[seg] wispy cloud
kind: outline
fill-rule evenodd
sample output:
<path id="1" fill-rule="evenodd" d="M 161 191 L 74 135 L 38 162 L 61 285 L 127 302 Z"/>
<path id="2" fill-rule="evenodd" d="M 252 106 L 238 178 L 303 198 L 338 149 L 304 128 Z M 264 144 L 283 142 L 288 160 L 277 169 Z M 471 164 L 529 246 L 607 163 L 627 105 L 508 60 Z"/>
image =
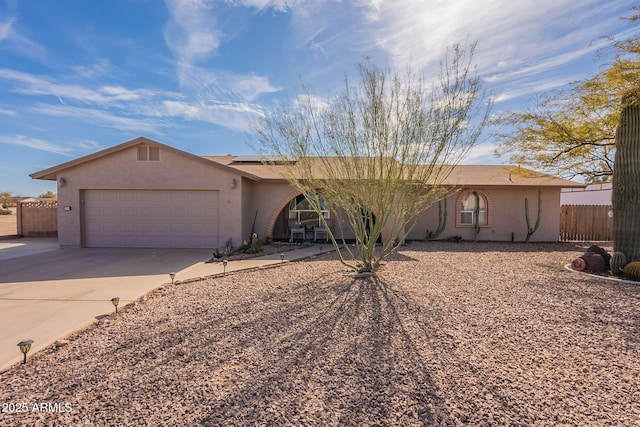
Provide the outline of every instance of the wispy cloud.
<path id="1" fill-rule="evenodd" d="M 40 139 L 32 138 L 21 135 L 0 135 L 0 143 L 5 144 L 17 145 L 27 147 L 32 149 L 55 153 L 55 154 L 70 155 L 71 148 L 59 146 Z"/>
<path id="2" fill-rule="evenodd" d="M 25 36 L 18 30 L 17 25 L 18 21 L 15 16 L 0 22 L 0 51 L 6 49 L 28 58 L 38 59 L 42 59 L 46 57 L 46 51 L 42 46 Z"/>
<path id="3" fill-rule="evenodd" d="M 231 3 L 247 7 L 255 8 L 259 10 L 263 10 L 271 8 L 282 12 L 290 10 L 302 6 L 308 6 L 315 2 L 310 0 L 230 0 Z"/>
<path id="4" fill-rule="evenodd" d="M 495 163 L 495 151 L 497 147 L 494 143 L 483 143 L 477 145 L 471 149 L 467 155 L 460 164 L 472 165 L 475 164 L 488 164 Z"/>
<path id="5" fill-rule="evenodd" d="M 217 30 L 215 16 L 212 12 L 213 2 L 205 0 L 193 0 L 189 1 L 173 0 L 165 0 L 165 4 L 169 12 L 171 18 L 165 30 L 165 41 L 177 59 L 180 67 L 190 67 L 199 60 L 207 58 L 218 48 L 222 34 Z"/>
<path id="6" fill-rule="evenodd" d="M 170 125 L 160 120 L 147 117 L 123 117 L 106 111 L 95 109 L 64 106 L 45 104 L 38 104 L 30 109 L 32 112 L 48 116 L 73 118 L 94 125 L 103 126 L 130 132 L 157 135 L 162 135 L 162 130 Z"/>
<path id="7" fill-rule="evenodd" d="M 253 74 L 240 75 L 231 72 L 218 70 L 212 71 L 203 68 L 195 67 L 191 67 L 183 71 L 183 90 L 195 94 L 202 98 L 219 102 L 226 99 L 230 102 L 252 102 L 261 95 L 269 93 L 277 92 L 282 89 L 272 85 L 266 77 Z"/>
<path id="8" fill-rule="evenodd" d="M 74 74 L 75 74 L 86 79 L 93 79 L 102 78 L 106 76 L 121 75 L 125 74 L 122 69 L 116 66 L 109 61 L 110 60 L 102 59 L 93 64 L 76 66 L 72 67 Z"/>
<path id="9" fill-rule="evenodd" d="M 254 74 L 239 74 L 230 71 L 201 67 L 198 64 L 214 55 L 225 35 L 217 29 L 214 3 L 206 0 L 181 1 L 177 0 L 165 0 L 170 16 L 170 20 L 165 30 L 165 41 L 176 59 L 177 75 L 182 89 L 191 95 L 195 94 L 200 102 L 228 102 L 231 110 L 236 104 L 252 102 L 261 95 L 281 90 L 270 83 L 267 77 Z M 288 2 L 234 2 L 243 6 L 284 8 Z"/>
<path id="10" fill-rule="evenodd" d="M 219 125 L 234 130 L 244 132 L 250 130 L 250 125 L 253 119 L 262 114 L 260 106 L 243 103 L 226 103 L 205 102 L 201 101 L 195 102 L 165 101 L 160 105 L 153 108 L 155 114 L 164 117 L 177 117 L 191 121 L 200 121 Z"/>
<path id="11" fill-rule="evenodd" d="M 12 92 L 33 95 L 50 95 L 63 100 L 73 100 L 82 103 L 104 105 L 109 105 L 126 102 L 139 101 L 157 96 L 157 92 L 146 89 L 136 89 L 132 90 L 119 86 L 112 86 L 86 87 L 75 84 L 67 84 L 57 83 L 43 77 L 7 69 L 0 68 L 0 79 L 10 80 L 18 84 L 11 89 Z"/>
<path id="12" fill-rule="evenodd" d="M 630 36 L 630 30 L 623 30 L 624 26 L 619 17 L 630 11 L 628 2 L 619 0 L 604 2 L 593 0 L 578 2 L 567 0 L 549 0 L 513 2 L 498 0 L 477 1 L 462 0 L 455 2 L 421 2 L 412 7 L 380 2 L 377 10 L 372 6 L 373 13 L 369 18 L 369 24 L 373 29 L 375 43 L 387 52 L 394 63 L 401 64 L 408 60 L 427 71 L 437 72 L 437 64 L 446 45 L 458 42 L 479 41 L 474 59 L 478 66 L 478 72 L 484 77 L 488 87 L 495 95 L 496 102 L 511 101 L 561 87 L 573 81 L 586 78 L 585 67 L 591 68 L 596 51 L 607 46 L 609 41 L 601 37 L 610 33 L 612 28 L 622 31 L 621 36 Z M 619 10 L 617 16 L 612 10 Z M 411 0 L 398 0 L 403 3 Z"/>
<path id="13" fill-rule="evenodd" d="M 76 146 L 84 150 L 93 151 L 97 151 L 103 148 L 104 148 L 101 144 L 93 140 L 84 140 L 76 144 L 78 145 Z"/>
<path id="14" fill-rule="evenodd" d="M 4 40 L 8 39 L 11 34 L 12 27 L 14 20 L 15 19 L 9 19 L 9 20 L 2 22 L 0 22 L 0 43 Z"/>
<path id="15" fill-rule="evenodd" d="M 14 110 L 6 108 L 4 108 L 0 106 L 0 115 L 14 116 L 16 114 Z"/>

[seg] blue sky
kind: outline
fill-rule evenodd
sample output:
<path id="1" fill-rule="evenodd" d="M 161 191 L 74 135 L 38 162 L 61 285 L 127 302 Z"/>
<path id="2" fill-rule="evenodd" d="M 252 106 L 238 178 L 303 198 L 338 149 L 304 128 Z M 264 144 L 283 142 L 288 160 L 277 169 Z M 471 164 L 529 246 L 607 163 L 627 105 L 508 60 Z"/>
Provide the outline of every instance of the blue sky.
<path id="1" fill-rule="evenodd" d="M 354 65 L 367 57 L 381 66 L 404 66 L 407 62 L 433 76 L 447 46 L 469 40 L 478 42 L 475 60 L 479 72 L 496 101 L 494 111 L 522 109 L 535 95 L 597 73 L 596 50 L 607 44 L 602 35 L 629 36 L 634 28 L 620 17 L 629 16 L 634 1 L 622 0 L 227 0 L 120 0 L 98 1 L 58 0 L 0 0 L 0 191 L 32 196 L 56 188 L 53 182 L 32 180 L 28 174 L 143 135 L 198 155 L 252 154 L 249 142 L 253 140 L 249 124 L 269 108 L 293 97 L 293 90 L 300 81 L 311 85 L 321 97 L 340 85 L 345 74 L 354 72 Z M 507 160 L 492 157 L 493 144 L 486 139 L 472 153 L 465 163 L 501 163 Z"/>

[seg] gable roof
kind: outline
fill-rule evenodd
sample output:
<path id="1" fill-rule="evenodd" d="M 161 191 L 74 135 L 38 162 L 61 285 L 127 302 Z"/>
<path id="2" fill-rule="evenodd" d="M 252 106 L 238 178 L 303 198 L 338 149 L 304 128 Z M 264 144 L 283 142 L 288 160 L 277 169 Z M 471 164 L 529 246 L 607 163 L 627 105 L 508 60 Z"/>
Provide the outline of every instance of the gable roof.
<path id="1" fill-rule="evenodd" d="M 84 164 L 91 162 L 109 155 L 141 144 L 160 147 L 163 149 L 191 159 L 199 162 L 203 162 L 212 167 L 212 163 L 203 157 L 172 147 L 144 137 L 138 137 L 131 140 L 108 148 L 61 164 L 28 175 L 33 179 L 56 180 L 56 175 L 65 170 Z M 222 163 L 215 163 L 215 166 L 227 170 L 232 173 L 240 174 L 250 179 L 255 180 L 260 178 L 243 172 L 233 168 L 230 168 Z"/>

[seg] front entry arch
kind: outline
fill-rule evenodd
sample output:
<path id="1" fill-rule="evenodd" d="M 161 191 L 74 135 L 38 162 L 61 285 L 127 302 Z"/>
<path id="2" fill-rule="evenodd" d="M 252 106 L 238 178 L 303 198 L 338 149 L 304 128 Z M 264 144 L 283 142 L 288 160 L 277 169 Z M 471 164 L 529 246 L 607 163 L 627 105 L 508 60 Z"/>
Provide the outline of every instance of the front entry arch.
<path id="1" fill-rule="evenodd" d="M 281 200 L 277 207 L 272 213 L 267 225 L 266 234 L 267 238 L 278 241 L 295 239 L 291 229 L 297 234 L 297 240 L 322 240 L 324 241 L 329 239 L 328 233 L 324 225 L 325 220 L 331 227 L 332 214 L 324 201 L 319 202 L 323 205 L 322 215 L 323 221 L 305 198 L 301 192 L 296 191 L 291 193 Z"/>
<path id="2" fill-rule="evenodd" d="M 288 206 L 291 201 L 302 193 L 299 191 L 295 190 L 281 200 L 281 201 L 272 213 L 266 228 L 266 234 L 267 238 L 274 239 L 274 231 L 276 223 L 280 215 L 284 208 Z"/>
<path id="3" fill-rule="evenodd" d="M 289 240 L 289 234 L 287 228 L 286 222 L 288 218 L 288 211 L 287 209 L 291 201 L 295 199 L 302 194 L 300 191 L 294 190 L 282 199 L 272 213 L 269 219 L 266 229 L 266 233 L 267 239 L 274 240 Z M 330 215 L 334 225 L 339 219 L 337 216 L 337 212 L 332 209 Z M 381 237 L 377 242 L 385 241 L 387 237 L 388 231 L 383 228 Z M 371 212 L 375 219 L 377 215 L 376 210 L 372 208 Z M 282 224 L 278 224 L 279 220 L 283 222 Z M 340 239 L 340 236 L 336 236 L 336 239 Z"/>

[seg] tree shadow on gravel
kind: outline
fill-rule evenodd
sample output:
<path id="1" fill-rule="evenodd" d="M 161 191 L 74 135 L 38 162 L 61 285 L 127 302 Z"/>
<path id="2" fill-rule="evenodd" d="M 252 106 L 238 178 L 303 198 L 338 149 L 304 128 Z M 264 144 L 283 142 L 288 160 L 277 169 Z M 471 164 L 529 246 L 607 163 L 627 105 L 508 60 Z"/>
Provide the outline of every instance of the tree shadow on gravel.
<path id="1" fill-rule="evenodd" d="M 216 330 L 227 335 L 227 351 L 220 351 L 214 365 L 216 370 L 225 365 L 244 367 L 235 380 L 229 380 L 208 403 L 212 411 L 200 422 L 206 425 L 282 425 L 293 424 L 338 425 L 449 425 L 453 423 L 433 382 L 430 371 L 406 326 L 408 305 L 391 292 L 387 284 L 375 278 L 360 280 L 334 276 L 323 283 L 311 283 L 266 296 L 264 300 L 253 304 L 235 307 L 234 313 L 226 313 L 227 325 L 221 328 L 219 317 L 201 326 L 208 331 Z M 220 338 L 214 334 L 209 337 L 210 345 L 220 345 Z M 430 330 L 413 331 L 425 337 Z"/>

